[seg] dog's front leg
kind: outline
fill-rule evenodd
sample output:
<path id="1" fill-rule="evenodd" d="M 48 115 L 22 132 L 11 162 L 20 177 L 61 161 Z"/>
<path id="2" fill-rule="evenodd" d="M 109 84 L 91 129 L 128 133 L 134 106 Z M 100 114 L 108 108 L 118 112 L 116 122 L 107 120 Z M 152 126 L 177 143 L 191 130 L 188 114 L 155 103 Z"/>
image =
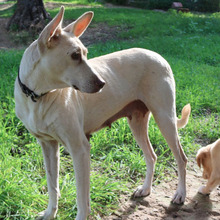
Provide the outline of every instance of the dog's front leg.
<path id="1" fill-rule="evenodd" d="M 49 195 L 49 203 L 47 209 L 39 214 L 39 218 L 37 219 L 42 219 L 46 220 L 55 218 L 58 208 L 58 199 L 60 195 L 59 192 L 59 149 L 58 142 L 56 141 L 44 141 L 38 140 L 41 145 L 43 153 L 46 171 L 47 177 L 47 183 Z"/>
<path id="2" fill-rule="evenodd" d="M 82 135 L 77 141 L 75 140 L 68 143 L 71 143 L 67 145 L 67 147 L 72 157 L 75 173 L 76 182 L 77 194 L 77 215 L 76 220 L 86 220 L 86 219 L 90 212 L 90 197 L 89 193 L 90 183 L 90 145 L 85 135 Z"/>
<path id="3" fill-rule="evenodd" d="M 206 186 L 201 186 L 199 189 L 199 193 L 206 195 L 210 194 L 213 189 L 219 184 L 220 180 L 220 177 L 219 179 L 218 174 L 216 176 L 216 172 L 217 174 L 218 172 L 219 171 L 215 172 L 215 170 L 213 170 L 211 175 L 210 178 L 209 178 L 207 183 Z"/>

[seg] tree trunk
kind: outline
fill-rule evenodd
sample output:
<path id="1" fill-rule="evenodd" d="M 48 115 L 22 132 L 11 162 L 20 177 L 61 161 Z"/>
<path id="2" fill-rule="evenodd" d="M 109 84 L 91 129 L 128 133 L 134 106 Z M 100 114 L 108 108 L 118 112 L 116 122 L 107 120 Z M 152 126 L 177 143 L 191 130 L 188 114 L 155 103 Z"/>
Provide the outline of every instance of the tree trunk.
<path id="1" fill-rule="evenodd" d="M 27 29 L 25 30 L 32 29 L 42 29 L 45 25 L 45 20 L 50 19 L 50 15 L 46 11 L 44 7 L 43 0 L 17 0 L 17 2 L 16 9 L 14 14 L 9 21 L 7 25 L 7 29 L 13 29 L 22 30 Z"/>

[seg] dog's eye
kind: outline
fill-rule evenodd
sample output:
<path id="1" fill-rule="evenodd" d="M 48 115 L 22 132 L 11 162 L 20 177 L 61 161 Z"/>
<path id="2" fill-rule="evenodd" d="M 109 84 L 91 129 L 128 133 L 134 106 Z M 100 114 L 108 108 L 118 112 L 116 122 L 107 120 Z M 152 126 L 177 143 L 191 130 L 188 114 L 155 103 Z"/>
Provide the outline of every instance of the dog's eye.
<path id="1" fill-rule="evenodd" d="M 80 60 L 81 58 L 81 54 L 78 52 L 74 52 L 71 54 L 71 58 L 74 60 Z"/>

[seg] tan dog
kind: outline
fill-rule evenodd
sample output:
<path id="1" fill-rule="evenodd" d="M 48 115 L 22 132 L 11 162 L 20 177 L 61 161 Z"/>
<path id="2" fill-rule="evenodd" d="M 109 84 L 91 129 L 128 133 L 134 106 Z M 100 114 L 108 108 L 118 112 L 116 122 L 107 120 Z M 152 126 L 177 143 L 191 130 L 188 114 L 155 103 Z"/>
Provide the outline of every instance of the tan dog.
<path id="1" fill-rule="evenodd" d="M 197 163 L 199 167 L 203 166 L 203 177 L 204 179 L 208 179 L 206 186 L 201 186 L 199 190 L 200 193 L 205 194 L 210 194 L 211 191 L 219 184 L 220 184 L 220 139 L 217 140 L 217 141 L 207 146 L 200 149 L 199 150 L 196 157 Z"/>
<path id="2" fill-rule="evenodd" d="M 78 37 L 85 31 L 93 16 L 93 12 L 88 12 L 66 27 L 62 28 L 64 10 L 62 6 L 60 12 L 44 29 L 37 40 L 30 45 L 26 50 L 21 61 L 19 75 L 16 80 L 15 87 L 16 114 L 23 122 L 29 131 L 35 136 L 42 147 L 46 167 L 49 196 L 49 202 L 47 210 L 39 214 L 42 219 L 50 219 L 55 217 L 58 209 L 59 187 L 58 183 L 59 167 L 59 142 L 67 147 L 73 160 L 75 172 L 77 191 L 77 220 L 85 220 L 90 212 L 89 180 L 90 170 L 90 152 L 89 135 L 94 132 L 106 126 L 110 126 L 112 122 L 121 117 L 127 117 L 129 125 L 137 142 L 142 149 L 146 160 L 147 170 L 145 181 L 134 193 L 134 197 L 146 196 L 150 194 L 152 185 L 156 157 L 148 136 L 148 124 L 151 111 L 168 144 L 172 150 L 177 161 L 179 178 L 177 190 L 172 200 L 175 204 L 184 202 L 186 194 L 185 179 L 185 170 L 187 159 L 182 149 L 178 136 L 177 127 L 182 127 L 187 124 L 190 113 L 190 104 L 184 107 L 182 113 L 182 119 L 176 119 L 175 92 L 175 84 L 171 68 L 167 62 L 157 53 L 143 49 L 130 49 L 87 60 L 87 51 Z"/>

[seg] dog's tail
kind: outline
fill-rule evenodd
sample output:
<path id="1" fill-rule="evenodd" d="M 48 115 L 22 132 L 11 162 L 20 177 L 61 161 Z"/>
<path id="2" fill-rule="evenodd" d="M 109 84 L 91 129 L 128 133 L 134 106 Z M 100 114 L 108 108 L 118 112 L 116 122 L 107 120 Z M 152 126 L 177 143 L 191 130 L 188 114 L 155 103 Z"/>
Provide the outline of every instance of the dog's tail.
<path id="1" fill-rule="evenodd" d="M 190 104 L 188 104 L 183 107 L 181 115 L 181 119 L 178 119 L 177 117 L 177 128 L 181 128 L 185 127 L 188 122 L 191 110 L 191 108 Z"/>

